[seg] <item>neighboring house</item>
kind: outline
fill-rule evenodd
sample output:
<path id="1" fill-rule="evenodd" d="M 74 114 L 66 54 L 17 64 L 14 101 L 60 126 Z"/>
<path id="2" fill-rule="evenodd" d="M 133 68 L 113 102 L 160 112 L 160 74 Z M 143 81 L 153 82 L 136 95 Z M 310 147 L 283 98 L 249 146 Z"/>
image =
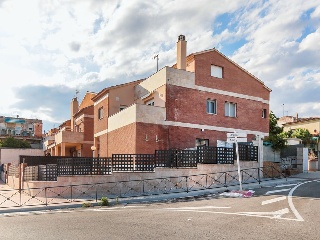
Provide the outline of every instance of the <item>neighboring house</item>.
<path id="1" fill-rule="evenodd" d="M 320 117 L 311 117 L 309 118 L 300 118 L 297 120 L 295 119 L 294 121 L 285 123 L 283 125 L 284 131 L 286 132 L 290 130 L 294 130 L 299 128 L 306 129 L 313 135 L 319 135 L 320 131 Z"/>
<path id="2" fill-rule="evenodd" d="M 55 128 L 50 130 L 46 135 L 44 142 L 44 150 L 46 155 L 57 156 L 89 157 L 92 157 L 92 152 L 91 148 L 93 145 L 93 138 L 94 122 L 93 118 L 94 114 L 94 108 L 92 98 L 97 94 L 95 93 L 87 92 L 82 101 L 80 106 L 78 102 L 77 97 L 73 98 L 71 102 L 71 106 L 70 110 L 71 118 L 60 125 L 59 129 Z"/>
<path id="3" fill-rule="evenodd" d="M 128 83 L 104 89 L 93 98 L 94 106 L 94 144 L 92 148 L 94 155 L 105 157 L 114 154 L 137 154 L 152 153 L 156 150 L 176 148 L 181 149 L 194 148 L 199 145 L 216 146 L 218 140 L 227 140 L 227 132 L 246 132 L 248 141 L 255 139 L 257 135 L 261 137 L 267 136 L 269 131 L 269 107 L 270 89 L 260 80 L 215 49 L 194 53 L 187 56 L 186 51 L 187 43 L 184 36 L 180 34 L 177 44 L 177 63 L 171 67 L 165 67 L 146 79 Z"/>
<path id="4" fill-rule="evenodd" d="M 42 148 L 42 120 L 36 119 L 19 118 L 19 116 L 15 117 L 10 117 L 0 116 L 0 140 L 4 140 L 8 137 L 12 137 L 16 139 L 24 140 L 30 143 L 32 148 L 38 148 L 36 149 Z"/>
<path id="5" fill-rule="evenodd" d="M 284 124 L 283 125 L 283 131 L 288 132 L 286 131 L 298 129 L 299 128 L 306 129 L 313 135 L 313 139 L 317 141 L 316 151 L 319 151 L 320 147 L 319 139 L 320 129 L 320 117 L 311 117 L 307 118 L 296 118 L 299 119 L 292 122 L 288 122 Z"/>
<path id="6" fill-rule="evenodd" d="M 293 122 L 297 121 L 298 117 L 298 114 L 297 117 L 289 116 L 284 116 L 279 118 L 277 122 L 277 125 L 281 127 L 283 127 L 284 124 Z"/>

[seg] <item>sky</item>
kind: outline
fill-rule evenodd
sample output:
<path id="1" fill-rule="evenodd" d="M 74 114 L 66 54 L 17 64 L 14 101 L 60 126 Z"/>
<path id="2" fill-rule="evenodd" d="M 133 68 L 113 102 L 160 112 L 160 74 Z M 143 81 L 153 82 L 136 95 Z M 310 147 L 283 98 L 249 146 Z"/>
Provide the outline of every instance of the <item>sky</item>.
<path id="1" fill-rule="evenodd" d="M 0 109 L 0 116 L 42 119 L 44 131 L 58 126 L 70 118 L 70 103 L 73 97 L 77 96 L 80 102 L 87 91 L 98 92 L 107 87 L 148 77 L 156 71 L 157 63 L 154 57 L 157 53 L 159 57 L 159 68 L 173 65 L 176 61 L 176 42 L 180 34 L 186 35 L 187 44 L 187 54 L 208 49 L 215 48 L 264 82 L 272 91 L 270 97 L 270 109 L 278 117 L 285 115 L 304 117 L 320 116 L 320 0 L 190 0 L 70 0 L 0 0 L 0 78 L 1 82 Z"/>

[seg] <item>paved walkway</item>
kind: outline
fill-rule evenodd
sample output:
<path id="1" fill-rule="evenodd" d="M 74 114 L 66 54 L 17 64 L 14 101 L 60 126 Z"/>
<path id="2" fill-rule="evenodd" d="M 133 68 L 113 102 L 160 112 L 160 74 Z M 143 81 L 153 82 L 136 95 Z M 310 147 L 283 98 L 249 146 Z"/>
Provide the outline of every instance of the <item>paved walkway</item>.
<path id="1" fill-rule="evenodd" d="M 83 203 L 88 203 L 88 199 L 79 199 L 71 201 L 67 199 L 60 199 L 56 198 L 48 200 L 42 197 L 34 196 L 29 195 L 27 191 L 24 191 L 20 194 L 19 190 L 14 190 L 0 180 L 0 214 L 16 212 L 37 211 L 49 210 L 67 208 L 76 208 L 81 207 Z M 147 203 L 168 201 L 174 199 L 189 198 L 197 196 L 212 195 L 224 192 L 227 190 L 239 190 L 239 186 L 231 186 L 229 187 L 225 187 L 188 192 L 174 193 L 157 195 L 127 198 L 119 199 L 119 203 L 125 204 L 132 203 Z M 284 178 L 265 181 L 258 183 L 243 184 L 243 189 L 246 190 L 269 186 L 273 186 L 280 185 L 287 182 L 294 182 L 303 181 L 309 179 L 320 179 L 320 171 L 315 172 L 310 172 L 302 173 L 291 176 L 286 179 Z M 113 204 L 117 201 L 111 198 L 109 203 Z M 98 205 L 98 202 L 92 201 L 92 205 Z"/>

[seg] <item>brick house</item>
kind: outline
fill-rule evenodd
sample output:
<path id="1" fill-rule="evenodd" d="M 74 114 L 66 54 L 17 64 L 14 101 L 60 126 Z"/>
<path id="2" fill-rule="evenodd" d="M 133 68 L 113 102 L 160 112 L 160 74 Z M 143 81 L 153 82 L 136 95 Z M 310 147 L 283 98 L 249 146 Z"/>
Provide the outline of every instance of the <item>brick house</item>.
<path id="1" fill-rule="evenodd" d="M 92 99 L 97 93 L 87 92 L 84 97 L 81 103 L 79 104 L 77 97 L 73 98 L 71 102 L 70 108 L 70 112 L 71 118 L 63 123 L 57 128 L 51 129 L 46 135 L 44 142 L 44 148 L 45 154 L 53 156 L 61 156 L 88 157 L 92 157 L 92 152 L 91 148 L 93 144 L 94 119 L 93 121 L 94 108 Z"/>
<path id="2" fill-rule="evenodd" d="M 186 55 L 187 43 L 184 36 L 180 34 L 177 44 L 177 63 L 171 67 L 165 67 L 146 79 L 136 81 L 104 89 L 92 98 L 94 110 L 94 155 L 105 157 L 114 154 L 154 153 L 155 150 L 175 148 L 182 149 L 193 148 L 201 144 L 216 146 L 218 140 L 227 140 L 227 132 L 245 132 L 249 141 L 253 140 L 256 135 L 267 136 L 269 131 L 269 100 L 271 90 L 260 80 L 215 49 L 212 49 Z"/>

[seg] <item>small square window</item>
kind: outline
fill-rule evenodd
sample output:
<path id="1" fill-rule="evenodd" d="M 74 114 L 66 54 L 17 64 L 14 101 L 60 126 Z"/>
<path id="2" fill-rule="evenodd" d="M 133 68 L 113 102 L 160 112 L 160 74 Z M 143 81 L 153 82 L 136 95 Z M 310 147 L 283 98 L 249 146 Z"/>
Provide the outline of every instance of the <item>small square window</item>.
<path id="1" fill-rule="evenodd" d="M 218 66 L 212 65 L 211 66 L 211 76 L 219 78 L 223 78 L 223 68 Z"/>
<path id="2" fill-rule="evenodd" d="M 225 116 L 232 117 L 236 117 L 236 103 L 226 102 L 225 103 Z"/>
<path id="3" fill-rule="evenodd" d="M 207 102 L 207 113 L 211 114 L 215 114 L 217 113 L 216 108 L 216 100 L 212 100 L 208 99 Z"/>

